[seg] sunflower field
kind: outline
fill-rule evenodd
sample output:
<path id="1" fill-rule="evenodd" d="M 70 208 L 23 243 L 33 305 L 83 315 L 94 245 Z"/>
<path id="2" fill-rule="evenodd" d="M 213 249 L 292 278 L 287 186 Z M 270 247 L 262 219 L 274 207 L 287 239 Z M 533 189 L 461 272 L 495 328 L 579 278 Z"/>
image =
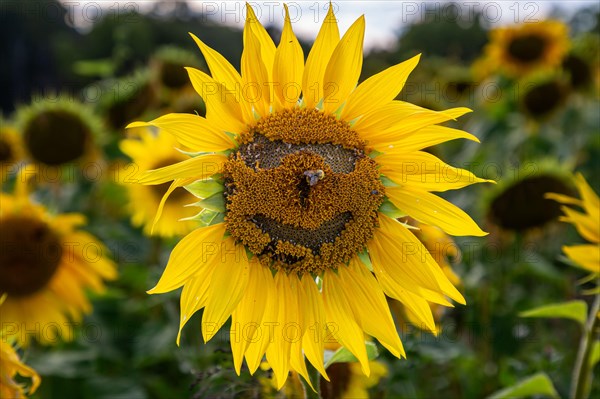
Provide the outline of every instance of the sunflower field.
<path id="1" fill-rule="evenodd" d="M 0 144 L 0 398 L 156 399 L 189 398 L 408 398 L 529 398 L 582 399 L 600 397 L 600 7 L 595 1 L 469 2 L 208 2 L 11 0 L 0 2 L 1 59 Z"/>

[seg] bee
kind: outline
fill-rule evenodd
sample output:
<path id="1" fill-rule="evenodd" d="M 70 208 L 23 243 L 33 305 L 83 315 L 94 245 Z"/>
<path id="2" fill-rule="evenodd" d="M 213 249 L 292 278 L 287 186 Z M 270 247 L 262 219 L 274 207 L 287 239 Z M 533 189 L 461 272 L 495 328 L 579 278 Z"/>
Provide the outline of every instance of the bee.
<path id="1" fill-rule="evenodd" d="M 308 170 L 304 172 L 304 176 L 306 176 L 307 183 L 311 186 L 313 186 L 317 184 L 319 180 L 321 180 L 325 177 L 325 173 L 320 169 L 316 170 Z"/>

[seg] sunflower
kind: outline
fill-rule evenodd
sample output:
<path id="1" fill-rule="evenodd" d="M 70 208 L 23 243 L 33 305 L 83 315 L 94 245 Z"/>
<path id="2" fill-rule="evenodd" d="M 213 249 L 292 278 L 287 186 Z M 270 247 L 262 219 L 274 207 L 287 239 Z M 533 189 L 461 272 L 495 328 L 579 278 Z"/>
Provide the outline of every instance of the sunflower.
<path id="1" fill-rule="evenodd" d="M 598 196 L 592 189 L 581 174 L 577 174 L 575 178 L 575 183 L 581 199 L 574 198 L 563 194 L 554 192 L 546 194 L 546 198 L 553 200 L 566 205 L 573 205 L 581 208 L 584 212 L 577 211 L 567 206 L 562 206 L 561 209 L 564 215 L 559 219 L 573 224 L 581 236 L 591 243 L 589 244 L 563 246 L 562 249 L 566 256 L 577 265 L 595 274 L 600 274 L 600 200 Z"/>
<path id="2" fill-rule="evenodd" d="M 558 73 L 534 73 L 520 80 L 518 86 L 523 91 L 520 94 L 519 105 L 524 114 L 534 120 L 543 120 L 548 118 L 557 113 L 567 102 L 570 92 L 570 86 L 567 77 Z"/>
<path id="3" fill-rule="evenodd" d="M 176 188 L 171 195 L 171 202 L 164 204 L 162 210 L 164 217 L 154 223 L 154 219 L 163 197 L 169 188 L 169 184 L 147 186 L 127 184 L 136 180 L 138 170 L 154 169 L 169 165 L 188 159 L 186 155 L 174 148 L 176 143 L 172 137 L 165 133 L 153 134 L 150 129 L 140 129 L 139 139 L 133 138 L 122 140 L 120 144 L 121 150 L 132 159 L 132 164 L 128 165 L 119 172 L 120 180 L 126 187 L 129 194 L 129 202 L 128 206 L 132 222 L 136 226 L 143 226 L 145 234 L 152 235 L 154 225 L 154 234 L 165 237 L 180 236 L 189 233 L 198 224 L 192 220 L 180 221 L 180 219 L 192 217 L 197 213 L 193 208 L 184 206 L 194 203 L 198 199 L 183 188 Z"/>
<path id="4" fill-rule="evenodd" d="M 490 66 L 494 66 L 496 70 L 512 77 L 519 77 L 537 70 L 550 70 L 560 66 L 564 55 L 569 48 L 568 27 L 562 22 L 555 20 L 547 20 L 538 22 L 498 28 L 491 31 L 490 36 L 490 42 L 485 50 L 483 58 L 477 62 L 478 69 L 490 72 Z"/>
<path id="5" fill-rule="evenodd" d="M 507 177 L 499 181 L 499 184 L 486 194 L 484 200 L 488 221 L 493 225 L 505 232 L 513 232 L 524 233 L 540 229 L 560 216 L 560 208 L 557 203 L 544 197 L 548 191 L 570 196 L 573 192 L 570 182 L 572 174 L 551 160 L 540 160 L 536 162 L 528 162 Z"/>
<path id="6" fill-rule="evenodd" d="M 265 352 L 280 389 L 293 369 L 307 379 L 305 356 L 324 377 L 323 356 L 325 338 L 330 336 L 354 354 L 366 376 L 371 372 L 365 345 L 365 333 L 374 337 L 396 357 L 406 356 L 383 294 L 399 300 L 425 321 L 431 315 L 428 301 L 448 305 L 448 297 L 460 303 L 466 302 L 420 242 L 396 217 L 406 215 L 455 235 L 486 235 L 465 212 L 430 192 L 455 189 L 483 181 L 467 171 L 455 168 L 419 149 L 456 138 L 478 139 L 466 132 L 436 125 L 470 112 L 465 107 L 436 112 L 394 99 L 419 61 L 418 56 L 387 69 L 356 86 L 361 71 L 365 20 L 361 16 L 341 38 L 331 7 L 305 63 L 303 51 L 293 32 L 288 12 L 277 48 L 248 4 L 240 75 L 220 54 L 192 35 L 205 58 L 213 76 L 188 67 L 192 84 L 207 104 L 206 118 L 188 114 L 168 114 L 153 121 L 132 123 L 130 127 L 155 126 L 173 135 L 196 155 L 180 163 L 146 173 L 140 181 L 146 184 L 162 184 L 173 179 L 172 188 L 191 184 L 205 191 L 199 216 L 206 227 L 196 229 L 178 242 L 158 283 L 149 293 L 156 294 L 182 288 L 180 330 L 195 312 L 203 308 L 202 333 L 206 342 L 232 317 L 231 340 L 235 370 L 239 373 L 244 357 L 251 373 L 257 369 Z"/>
<path id="7" fill-rule="evenodd" d="M 82 314 L 91 312 L 91 305 L 85 294 L 85 289 L 100 292 L 104 289 L 103 280 L 116 278 L 115 265 L 105 257 L 107 250 L 95 237 L 78 229 L 86 222 L 82 214 L 60 214 L 52 216 L 41 206 L 30 202 L 22 184 L 18 184 L 16 195 L 0 194 L 0 227 L 0 249 L 0 295 L 7 294 L 0 313 L 0 323 L 8 339 L 14 339 L 25 346 L 32 337 L 45 344 L 55 343 L 59 335 L 68 340 L 72 338 L 70 320 L 79 321 Z"/>
<path id="8" fill-rule="evenodd" d="M 1 182 L 3 183 L 7 180 L 8 176 L 16 171 L 18 163 L 22 161 L 24 156 L 24 153 L 20 137 L 15 129 L 5 123 L 4 121 L 0 120 L 0 172 Z"/>
<path id="9" fill-rule="evenodd" d="M 61 167 L 95 161 L 100 158 L 97 146 L 102 124 L 88 106 L 71 99 L 66 99 L 61 95 L 58 100 L 44 99 L 35 102 L 29 106 L 19 109 L 17 115 L 18 127 L 21 134 L 27 160 L 39 169 L 44 170 L 55 170 Z"/>
<path id="10" fill-rule="evenodd" d="M 0 338 L 0 398 L 24 398 L 29 394 L 33 394 L 37 389 L 41 381 L 39 376 L 36 371 L 24 364 L 23 364 L 14 348 L 2 338 Z M 31 379 L 31 385 L 27 388 L 13 379 L 17 374 L 22 377 Z"/>

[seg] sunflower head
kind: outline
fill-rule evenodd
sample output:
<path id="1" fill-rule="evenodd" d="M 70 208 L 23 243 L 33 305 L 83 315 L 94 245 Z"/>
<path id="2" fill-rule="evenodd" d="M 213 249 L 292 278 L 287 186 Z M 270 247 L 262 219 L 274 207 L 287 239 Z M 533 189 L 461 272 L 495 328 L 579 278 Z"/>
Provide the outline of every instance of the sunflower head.
<path id="1" fill-rule="evenodd" d="M 55 343 L 59 334 L 69 327 L 68 318 L 79 319 L 83 313 L 87 313 L 92 309 L 84 291 L 89 290 L 100 292 L 104 287 L 104 280 L 113 279 L 116 274 L 114 264 L 106 258 L 107 249 L 92 236 L 80 230 L 85 221 L 84 216 L 77 214 L 65 214 L 51 215 L 44 208 L 29 201 L 21 186 L 17 184 L 17 195 L 1 194 L 2 208 L 0 212 L 0 254 L 0 295 L 7 295 L 0 313 L 0 323 L 7 328 L 6 335 L 22 344 L 27 344 L 32 337 L 43 343 Z M 62 336 L 68 340 L 73 334 L 67 333 Z M 57 328 L 49 328 L 50 324 Z"/>
<path id="2" fill-rule="evenodd" d="M 484 201 L 486 205 L 488 220 L 496 226 L 506 231 L 519 232 L 523 233 L 533 229 L 541 228 L 548 223 L 557 219 L 560 214 L 560 206 L 555 202 L 544 197 L 547 192 L 553 192 L 568 195 L 573 193 L 572 187 L 570 183 L 570 173 L 552 161 L 542 160 L 538 162 L 530 162 L 517 169 L 508 177 L 501 180 L 498 185 L 489 191 Z"/>
<path id="3" fill-rule="evenodd" d="M 196 55 L 185 50 L 170 46 L 166 46 L 159 49 L 154 53 L 150 62 L 152 67 L 153 78 L 160 86 L 169 90 L 179 90 L 187 88 L 192 89 L 185 67 L 193 67 L 203 69 L 207 69 Z"/>
<path id="4" fill-rule="evenodd" d="M 97 145 L 100 137 L 101 123 L 94 114 L 89 107 L 72 99 L 65 99 L 65 96 L 60 96 L 58 100 L 43 99 L 35 102 L 29 106 L 18 110 L 17 119 L 24 147 L 28 160 L 41 167 L 55 168 L 76 163 L 98 159 Z"/>
<path id="5" fill-rule="evenodd" d="M 175 148 L 176 143 L 172 137 L 155 129 L 141 128 L 136 131 L 135 137 L 120 141 L 120 149 L 131 159 L 131 163 L 123 166 L 118 172 L 119 180 L 127 190 L 129 198 L 128 208 L 133 225 L 143 227 L 144 233 L 148 235 L 154 234 L 164 237 L 180 236 L 190 232 L 198 223 L 192 220 L 181 221 L 181 219 L 191 218 L 197 213 L 194 209 L 186 206 L 198 201 L 196 197 L 181 187 L 175 188 L 171 194 L 171 202 L 164 204 L 162 211 L 166 215 L 162 219 L 155 221 L 155 216 L 162 199 L 169 190 L 170 183 L 147 186 L 133 184 L 139 177 L 139 171 L 157 169 L 180 162 L 188 157 Z"/>
<path id="6" fill-rule="evenodd" d="M 535 74 L 527 78 L 523 79 L 519 82 L 520 94 L 520 107 L 527 116 L 535 120 L 543 120 L 555 114 L 566 102 L 570 93 L 570 88 L 567 80 L 563 75 L 556 73 L 550 74 Z"/>
<path id="7" fill-rule="evenodd" d="M 201 226 L 182 239 L 173 251 L 164 273 L 150 293 L 163 293 L 183 286 L 180 328 L 202 307 L 202 334 L 209 341 L 231 315 L 233 328 L 245 328 L 246 339 L 231 339 L 234 365 L 238 374 L 244 357 L 253 374 L 265 354 L 280 389 L 293 369 L 307 380 L 305 357 L 325 376 L 323 354 L 327 333 L 357 357 L 363 374 L 371 373 L 364 341 L 365 333 L 378 339 L 396 357 L 405 354 L 383 293 L 401 301 L 430 326 L 433 320 L 427 301 L 449 305 L 447 297 L 464 304 L 464 299 L 422 244 L 397 217 L 405 215 L 454 235 L 486 235 L 465 212 L 432 193 L 484 182 L 467 171 L 450 166 L 421 149 L 456 138 L 477 139 L 464 131 L 437 125 L 468 113 L 468 109 L 458 108 L 437 112 L 395 99 L 418 62 L 418 56 L 380 72 L 357 85 L 361 70 L 365 20 L 361 16 L 341 38 L 331 6 L 307 59 L 292 29 L 287 9 L 281 38 L 277 47 L 248 4 L 240 73 L 221 55 L 194 36 L 212 74 L 187 67 L 192 84 L 206 102 L 206 117 L 188 114 L 169 114 L 148 122 L 134 122 L 129 127 L 156 126 L 189 150 L 185 161 L 141 174 L 139 182 L 155 186 L 173 181 L 171 188 L 185 186 L 201 200 L 194 204 L 202 208 L 196 218 Z M 294 331 L 279 328 L 263 333 L 270 323 L 294 327 Z"/>
<path id="8" fill-rule="evenodd" d="M 490 34 L 490 41 L 483 57 L 488 60 L 487 65 L 494 65 L 497 71 L 512 77 L 524 76 L 534 71 L 545 70 L 550 70 L 560 65 L 563 57 L 569 47 L 568 28 L 564 23 L 554 20 L 548 20 L 532 23 L 525 23 L 518 25 L 493 29 Z"/>
<path id="9" fill-rule="evenodd" d="M 108 80 L 103 82 L 101 96 L 99 99 L 99 107 L 105 116 L 107 125 L 116 131 L 120 131 L 131 121 L 142 116 L 158 103 L 158 95 L 156 89 L 152 84 L 151 75 L 147 69 L 142 71 L 137 71 L 129 76 Z"/>
<path id="10" fill-rule="evenodd" d="M 563 251 L 574 264 L 594 274 L 600 274 L 600 226 L 597 221 L 600 220 L 600 199 L 581 174 L 577 174 L 575 178 L 575 184 L 579 193 L 579 199 L 560 192 L 553 191 L 546 193 L 545 198 L 565 205 L 561 207 L 562 216 L 560 220 L 573 224 L 581 236 L 590 243 L 589 244 L 566 246 L 562 247 Z M 582 210 L 583 212 L 569 207 L 574 206 Z"/>

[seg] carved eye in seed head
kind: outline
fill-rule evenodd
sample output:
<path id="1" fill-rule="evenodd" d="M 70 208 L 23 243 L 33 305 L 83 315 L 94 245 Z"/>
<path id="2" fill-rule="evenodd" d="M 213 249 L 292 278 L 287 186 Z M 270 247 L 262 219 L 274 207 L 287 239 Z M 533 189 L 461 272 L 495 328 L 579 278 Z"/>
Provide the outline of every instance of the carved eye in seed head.
<path id="1" fill-rule="evenodd" d="M 304 172 L 304 176 L 306 176 L 306 179 L 310 186 L 313 186 L 317 184 L 319 180 L 321 180 L 325 177 L 325 173 L 320 169 L 316 170 L 308 170 Z"/>

